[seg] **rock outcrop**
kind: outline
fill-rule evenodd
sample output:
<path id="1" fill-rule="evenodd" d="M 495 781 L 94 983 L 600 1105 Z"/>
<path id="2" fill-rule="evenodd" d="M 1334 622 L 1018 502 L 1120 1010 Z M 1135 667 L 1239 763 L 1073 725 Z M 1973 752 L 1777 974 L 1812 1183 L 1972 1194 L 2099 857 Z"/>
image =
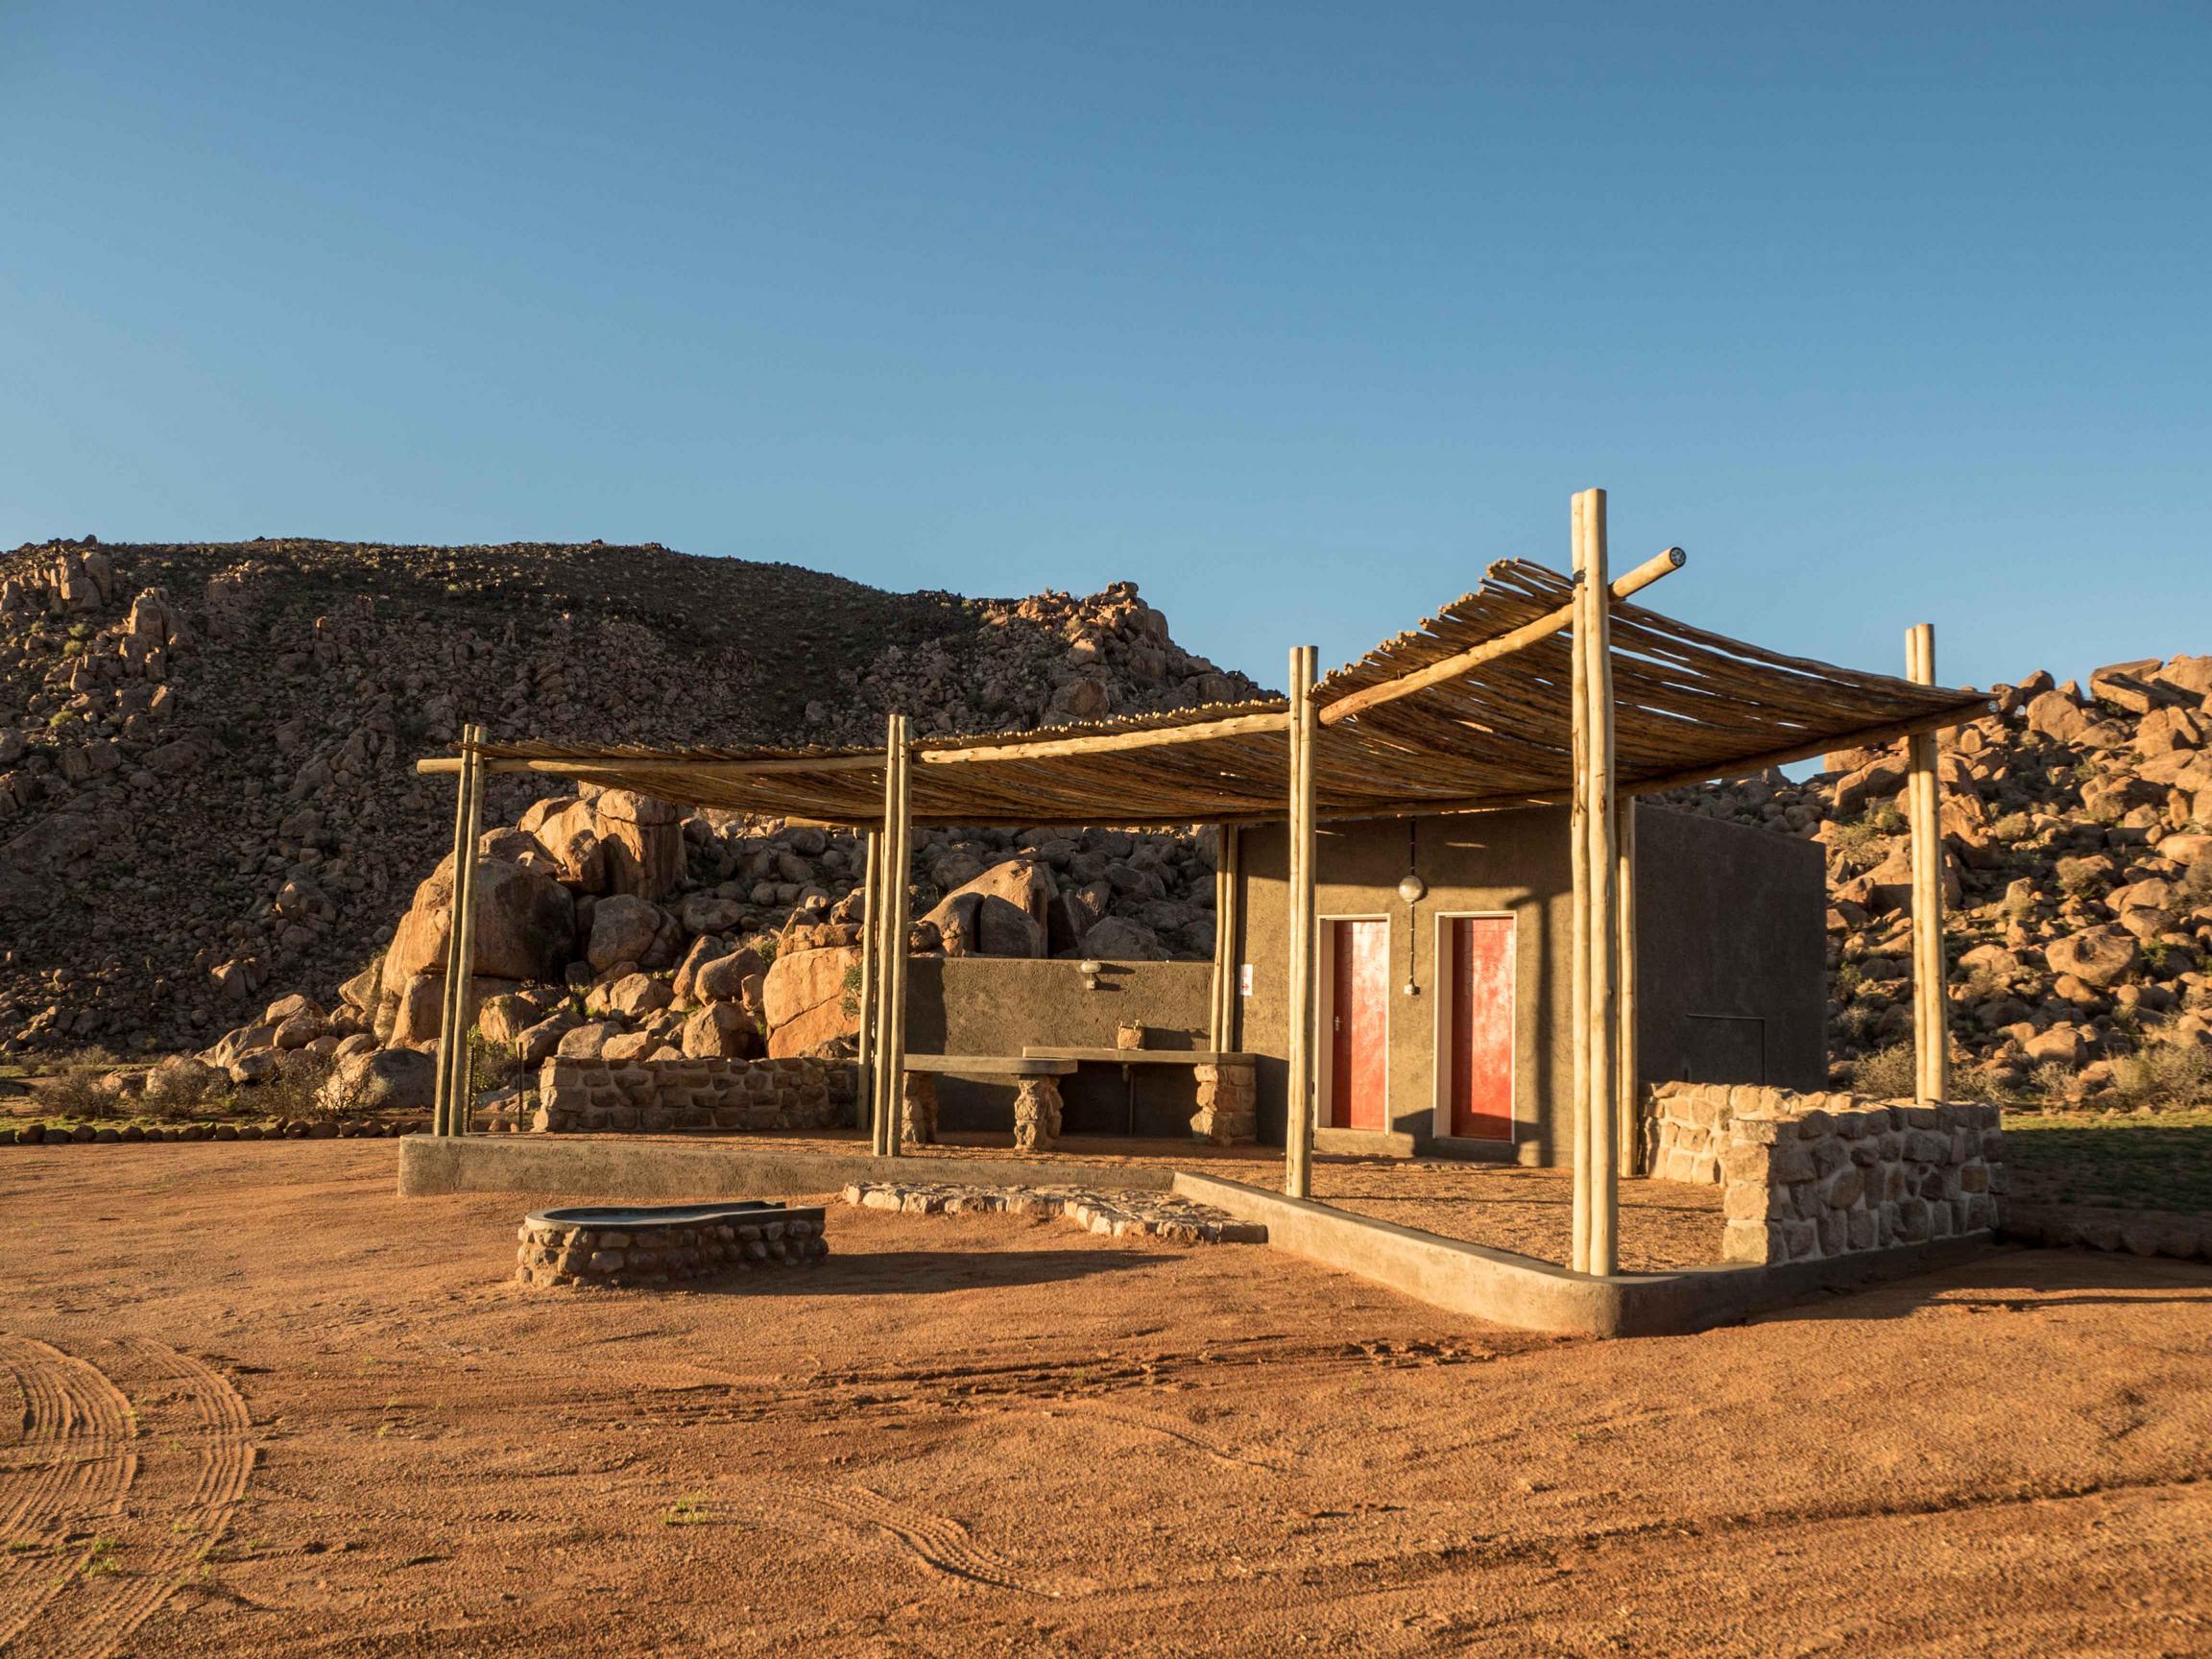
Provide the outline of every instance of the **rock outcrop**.
<path id="1" fill-rule="evenodd" d="M 276 540 L 227 544 L 41 543 L 0 555 L 0 1050 L 102 1045 L 131 1053 L 204 1046 L 277 991 L 301 991 L 331 1006 L 371 957 L 383 955 L 374 985 L 351 988 L 352 1002 L 416 1035 L 436 1025 L 423 970 L 442 949 L 436 903 L 407 904 L 450 845 L 451 781 L 412 771 L 474 719 L 496 736 L 655 744 L 877 741 L 894 706 L 926 734 L 1017 729 L 1252 696 L 1258 687 L 1175 647 L 1164 617 L 1126 584 L 1082 599 L 1054 592 L 1013 601 L 883 592 L 788 565 L 688 557 L 656 545 L 394 546 Z M 779 929 L 804 900 L 835 901 L 855 866 L 849 847 L 802 834 L 755 835 L 624 792 L 538 802 L 539 781 L 499 776 L 488 787 L 487 822 L 515 824 L 495 848 L 499 939 L 479 938 L 486 997 L 582 960 L 664 972 L 690 939 Z M 928 851 L 988 865 L 1002 848 L 936 838 Z M 922 866 L 926 909 L 952 887 Z M 1194 918 L 1179 910 L 1142 925 L 1189 929 Z M 655 938 L 638 938 L 636 902 L 653 910 Z M 1085 846 L 1104 866 L 1130 852 Z M 572 925 L 586 949 L 553 948 Z"/>
<path id="2" fill-rule="evenodd" d="M 2155 1100 L 2212 1093 L 2212 656 L 2115 663 L 2090 675 L 2087 690 L 2040 671 L 1996 691 L 1994 711 L 1943 737 L 1937 753 L 1953 960 L 1947 983 L 1960 1097 Z M 1777 773 L 1677 793 L 1669 804 L 1823 841 L 1830 860 L 1830 1043 L 1838 1082 L 1881 1096 L 1911 1087 L 1902 1046 L 1911 1036 L 1909 854 L 1904 812 L 1905 753 L 1901 745 L 1828 756 L 1823 773 L 1797 782 Z"/>

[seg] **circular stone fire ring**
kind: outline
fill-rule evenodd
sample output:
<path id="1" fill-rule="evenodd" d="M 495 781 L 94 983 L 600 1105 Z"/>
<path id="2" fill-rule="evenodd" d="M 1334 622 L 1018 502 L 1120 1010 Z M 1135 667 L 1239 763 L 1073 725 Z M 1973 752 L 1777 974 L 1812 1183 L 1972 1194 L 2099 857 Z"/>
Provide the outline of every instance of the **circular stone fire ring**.
<path id="1" fill-rule="evenodd" d="M 697 1205 L 558 1208 L 530 1214 L 519 1230 L 517 1279 L 534 1286 L 657 1286 L 762 1266 L 797 1266 L 818 1262 L 827 1255 L 823 1208 L 760 1201 Z"/>

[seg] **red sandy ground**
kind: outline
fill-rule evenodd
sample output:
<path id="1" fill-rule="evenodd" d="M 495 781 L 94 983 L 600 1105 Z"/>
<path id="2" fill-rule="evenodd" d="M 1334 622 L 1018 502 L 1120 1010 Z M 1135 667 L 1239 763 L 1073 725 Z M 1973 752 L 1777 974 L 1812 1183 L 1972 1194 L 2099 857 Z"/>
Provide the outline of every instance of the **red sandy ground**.
<path id="1" fill-rule="evenodd" d="M 2030 1252 L 1694 1337 L 1594 1344 L 1485 1328 L 1258 1247 L 1161 1248 L 1014 1218 L 830 1212 L 831 1262 L 695 1293 L 528 1291 L 508 1282 L 521 1197 L 395 1198 L 390 1142 L 0 1149 L 0 1644 L 13 1655 L 336 1655 L 1507 1653 L 2212 1653 L 2212 1274 L 2200 1265 Z"/>

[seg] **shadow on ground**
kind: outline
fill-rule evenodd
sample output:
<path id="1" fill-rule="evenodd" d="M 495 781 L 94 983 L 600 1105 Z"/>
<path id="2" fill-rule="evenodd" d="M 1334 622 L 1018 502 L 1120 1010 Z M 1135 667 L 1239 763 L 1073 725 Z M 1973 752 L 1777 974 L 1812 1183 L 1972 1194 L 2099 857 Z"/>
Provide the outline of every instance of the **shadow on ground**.
<path id="1" fill-rule="evenodd" d="M 1095 1251 L 1060 1250 L 967 1252 L 956 1248 L 840 1255 L 833 1252 L 820 1265 L 792 1271 L 755 1271 L 699 1280 L 682 1286 L 701 1293 L 758 1296 L 780 1294 L 881 1296 L 931 1294 L 1083 1280 L 1154 1265 L 1169 1254 L 1159 1250 Z"/>

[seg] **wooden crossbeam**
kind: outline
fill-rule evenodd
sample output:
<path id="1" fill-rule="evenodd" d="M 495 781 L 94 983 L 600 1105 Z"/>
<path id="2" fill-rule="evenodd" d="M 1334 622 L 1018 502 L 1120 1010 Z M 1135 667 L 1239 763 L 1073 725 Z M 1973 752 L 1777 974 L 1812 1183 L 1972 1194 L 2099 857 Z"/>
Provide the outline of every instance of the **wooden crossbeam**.
<path id="1" fill-rule="evenodd" d="M 1572 600 L 1546 614 L 1496 637 L 1394 679 L 1349 694 L 1318 709 L 1316 717 L 1321 726 L 1334 726 L 1366 709 L 1461 676 L 1479 666 L 1513 653 L 1571 627 L 1577 606 Z M 1680 547 L 1671 547 L 1610 584 L 1609 592 L 1614 601 L 1623 601 L 1684 565 L 1687 557 Z"/>

